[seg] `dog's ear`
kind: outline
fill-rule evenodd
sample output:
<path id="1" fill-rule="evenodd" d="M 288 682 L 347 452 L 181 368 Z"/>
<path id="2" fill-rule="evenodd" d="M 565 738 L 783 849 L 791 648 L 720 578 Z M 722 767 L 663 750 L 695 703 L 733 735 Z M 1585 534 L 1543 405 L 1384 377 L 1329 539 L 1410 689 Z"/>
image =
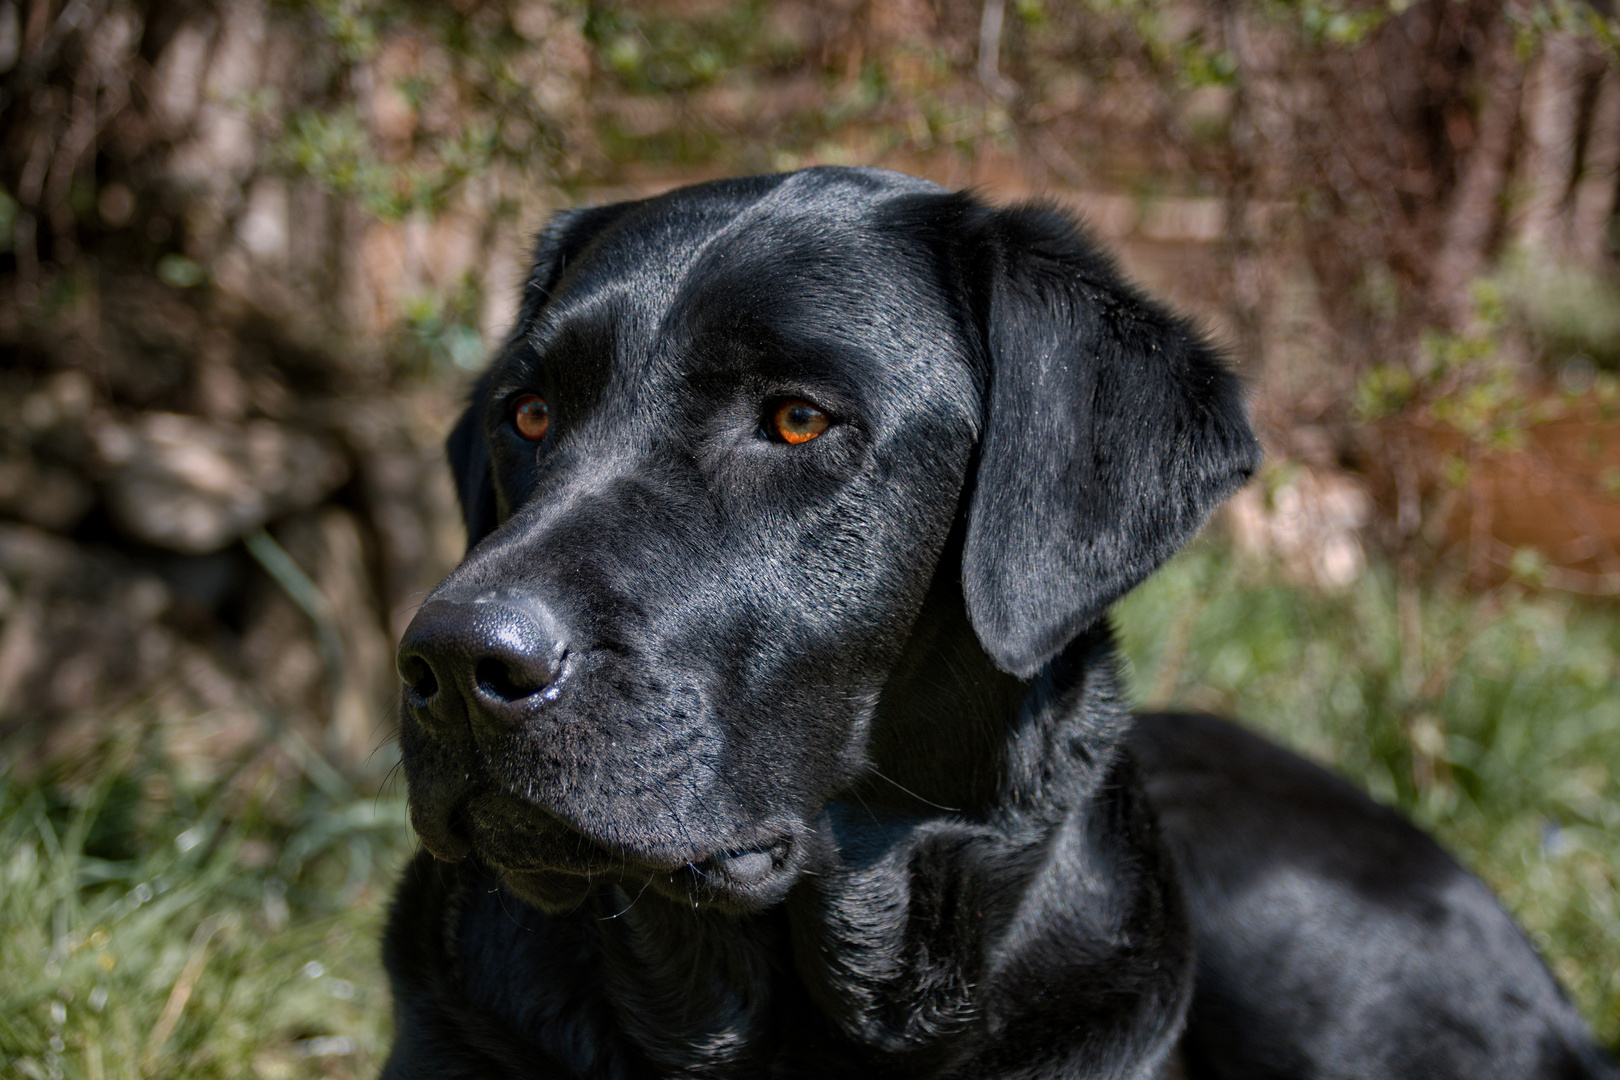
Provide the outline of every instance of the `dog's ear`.
<path id="1" fill-rule="evenodd" d="M 469 403 L 447 437 L 446 451 L 467 532 L 467 546 L 469 550 L 495 527 L 497 520 L 497 506 L 490 459 L 483 430 L 482 404 L 491 373 L 486 372 L 476 383 L 470 395 Z"/>
<path id="2" fill-rule="evenodd" d="M 977 222 L 966 267 L 988 360 L 985 420 L 963 554 L 963 586 L 972 626 L 988 654 L 1005 670 L 1026 679 L 1195 534 L 1215 506 L 1250 477 L 1259 464 L 1260 450 L 1247 421 L 1240 384 L 1190 326 L 1133 291 L 1067 216 L 1052 208 L 1028 206 L 988 212 Z"/>
<path id="3" fill-rule="evenodd" d="M 599 234 L 625 213 L 634 204 L 620 203 L 600 207 L 557 211 L 537 238 L 532 269 L 524 287 L 523 302 L 514 329 L 497 353 L 499 358 L 526 347 L 527 334 L 534 320 L 550 301 L 571 262 L 575 261 Z M 484 440 L 482 411 L 492 373 L 486 372 L 477 382 L 469 398 L 469 404 L 447 438 L 446 449 L 467 531 L 469 550 L 494 528 L 499 517 L 489 454 Z"/>

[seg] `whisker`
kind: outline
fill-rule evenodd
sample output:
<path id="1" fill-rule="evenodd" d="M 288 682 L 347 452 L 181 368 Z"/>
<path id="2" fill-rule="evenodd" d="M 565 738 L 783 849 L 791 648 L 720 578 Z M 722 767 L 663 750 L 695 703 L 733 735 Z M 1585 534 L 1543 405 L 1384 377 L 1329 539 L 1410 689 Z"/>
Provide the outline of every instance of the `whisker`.
<path id="1" fill-rule="evenodd" d="M 640 891 L 629 902 L 623 909 L 609 916 L 598 917 L 596 921 L 609 921 L 618 918 L 628 912 L 639 900 L 650 885 L 650 877 L 644 882 Z"/>
<path id="2" fill-rule="evenodd" d="M 925 804 L 944 811 L 955 813 L 962 813 L 962 808 L 946 806 L 932 801 L 910 790 L 882 773 L 874 767 L 869 767 L 871 774 L 887 782 L 908 795 Z"/>

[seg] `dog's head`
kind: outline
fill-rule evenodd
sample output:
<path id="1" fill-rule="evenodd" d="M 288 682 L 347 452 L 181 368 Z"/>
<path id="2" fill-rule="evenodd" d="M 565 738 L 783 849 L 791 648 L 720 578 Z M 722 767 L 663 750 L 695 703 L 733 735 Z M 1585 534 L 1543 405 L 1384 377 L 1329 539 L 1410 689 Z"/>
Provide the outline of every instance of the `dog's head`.
<path id="1" fill-rule="evenodd" d="M 1258 459 L 1235 382 L 1187 326 L 1130 291 L 1062 214 L 1043 208 L 994 209 L 907 176 L 866 170 L 824 169 L 689 187 L 655 199 L 557 215 L 543 235 L 518 326 L 449 441 L 471 543 L 467 558 L 425 602 L 401 643 L 402 743 L 414 821 L 426 845 L 443 858 L 477 854 L 527 900 L 552 909 L 578 902 L 595 876 L 642 883 L 679 898 L 750 910 L 779 899 L 800 872 L 821 809 L 862 775 L 880 699 L 937 573 L 951 575 L 982 650 L 1004 671 L 1027 678 L 1193 534 L 1215 504 L 1250 475 Z"/>

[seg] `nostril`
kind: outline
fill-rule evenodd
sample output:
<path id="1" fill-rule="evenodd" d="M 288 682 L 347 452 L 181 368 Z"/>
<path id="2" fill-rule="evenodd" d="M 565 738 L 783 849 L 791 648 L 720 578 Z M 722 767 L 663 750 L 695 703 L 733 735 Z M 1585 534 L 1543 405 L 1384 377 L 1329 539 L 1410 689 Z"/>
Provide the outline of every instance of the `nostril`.
<path id="1" fill-rule="evenodd" d="M 537 678 L 538 672 L 526 672 L 500 658 L 488 657 L 477 662 L 474 672 L 475 683 L 482 692 L 503 702 L 517 702 L 544 689 L 552 680 Z"/>
<path id="2" fill-rule="evenodd" d="M 400 659 L 398 666 L 399 673 L 410 695 L 420 704 L 425 704 L 435 696 L 438 690 L 438 681 L 431 666 L 419 655 L 408 655 Z"/>
<path id="3" fill-rule="evenodd" d="M 503 603 L 436 600 L 424 604 L 407 628 L 397 655 L 398 670 L 403 683 L 403 704 L 425 725 L 457 730 L 470 721 L 476 734 L 527 721 L 534 710 L 555 698 L 566 675 L 568 649 L 549 610 L 532 601 L 522 608 Z"/>

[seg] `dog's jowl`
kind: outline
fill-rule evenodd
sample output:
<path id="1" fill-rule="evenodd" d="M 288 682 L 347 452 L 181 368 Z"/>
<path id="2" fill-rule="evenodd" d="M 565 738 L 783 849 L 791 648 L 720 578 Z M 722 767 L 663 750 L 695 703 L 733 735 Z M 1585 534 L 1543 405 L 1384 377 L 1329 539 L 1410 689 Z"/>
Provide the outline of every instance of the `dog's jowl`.
<path id="1" fill-rule="evenodd" d="M 404 874 L 385 944 L 397 1018 L 387 1077 L 768 1077 L 1577 1076 L 1610 1074 L 1539 961 L 1484 892 L 1417 833 L 1292 757 L 1213 719 L 1133 719 L 1122 705 L 1105 609 L 1184 543 L 1259 462 L 1238 385 L 1189 326 L 1135 293 L 1062 213 L 1036 206 L 999 209 L 896 173 L 824 169 L 689 187 L 655 199 L 558 214 L 542 235 L 517 325 L 449 440 L 471 544 L 465 561 L 426 600 L 401 642 L 402 742 L 413 821 L 426 849 Z M 1375 962 L 1393 950 L 1427 949 L 1432 965 Z M 1409 856 L 1411 880 L 1387 881 L 1391 852 Z M 1287 836 L 1254 826 L 1282 807 Z"/>

